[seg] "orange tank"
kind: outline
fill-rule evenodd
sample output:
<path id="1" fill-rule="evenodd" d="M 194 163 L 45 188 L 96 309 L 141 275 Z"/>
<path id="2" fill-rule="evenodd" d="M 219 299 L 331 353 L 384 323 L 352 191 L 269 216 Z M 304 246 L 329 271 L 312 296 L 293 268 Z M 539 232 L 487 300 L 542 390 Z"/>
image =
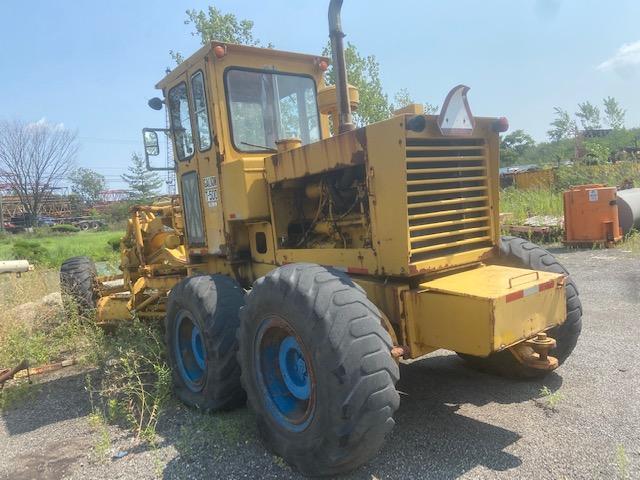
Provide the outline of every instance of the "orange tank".
<path id="1" fill-rule="evenodd" d="M 564 192 L 564 212 L 565 234 L 564 241 L 568 244 L 611 244 L 621 240 L 622 235 L 619 223 L 617 201 L 617 188 L 597 184 L 575 186 Z"/>

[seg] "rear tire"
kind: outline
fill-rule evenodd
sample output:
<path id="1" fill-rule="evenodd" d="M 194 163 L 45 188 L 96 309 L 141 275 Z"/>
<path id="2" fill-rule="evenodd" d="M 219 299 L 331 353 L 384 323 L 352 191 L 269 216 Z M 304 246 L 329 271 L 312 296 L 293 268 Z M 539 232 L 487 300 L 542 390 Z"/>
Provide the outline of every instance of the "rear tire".
<path id="1" fill-rule="evenodd" d="M 172 289 L 169 296 L 165 323 L 166 329 L 166 342 L 176 396 L 184 403 L 207 412 L 234 408 L 245 404 L 245 395 L 240 384 L 240 371 L 236 356 L 238 345 L 236 335 L 239 323 L 239 310 L 244 304 L 244 291 L 236 281 L 224 275 L 203 275 L 184 279 Z"/>
<path id="2" fill-rule="evenodd" d="M 89 316 L 95 309 L 97 304 L 98 294 L 96 282 L 97 274 L 95 264 L 89 257 L 83 256 L 69 258 L 64 261 L 60 269 L 60 286 L 63 303 L 67 316 L 76 312 L 83 316 Z"/>
<path id="3" fill-rule="evenodd" d="M 565 274 L 566 302 L 567 316 L 564 323 L 549 330 L 548 334 L 557 341 L 556 348 L 550 350 L 549 355 L 556 357 L 560 365 L 567 359 L 576 346 L 582 327 L 582 309 L 577 288 L 565 267 L 548 251 L 522 238 L 510 236 L 504 236 L 501 241 L 501 264 L 522 268 Z M 517 361 L 509 349 L 492 354 L 487 357 L 477 357 L 465 354 L 459 354 L 463 359 L 476 368 L 509 377 L 541 377 L 549 372 L 528 367 Z"/>
<path id="4" fill-rule="evenodd" d="M 393 414 L 399 405 L 399 396 L 394 386 L 400 375 L 398 366 L 391 356 L 392 340 L 382 326 L 380 312 L 367 298 L 363 290 L 343 272 L 313 264 L 291 264 L 276 269 L 255 282 L 241 315 L 239 360 L 242 368 L 242 379 L 250 405 L 256 414 L 259 434 L 265 446 L 306 475 L 332 475 L 350 471 L 371 459 L 381 448 L 385 436 L 394 426 Z"/>

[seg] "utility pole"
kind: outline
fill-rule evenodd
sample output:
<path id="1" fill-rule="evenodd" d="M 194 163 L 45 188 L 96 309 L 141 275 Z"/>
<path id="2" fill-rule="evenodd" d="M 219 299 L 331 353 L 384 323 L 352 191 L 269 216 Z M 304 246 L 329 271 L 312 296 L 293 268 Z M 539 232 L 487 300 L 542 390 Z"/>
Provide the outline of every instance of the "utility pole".
<path id="1" fill-rule="evenodd" d="M 3 196 L 1 190 L 0 192 L 0 232 L 4 232 L 4 221 L 3 202 L 2 200 Z"/>

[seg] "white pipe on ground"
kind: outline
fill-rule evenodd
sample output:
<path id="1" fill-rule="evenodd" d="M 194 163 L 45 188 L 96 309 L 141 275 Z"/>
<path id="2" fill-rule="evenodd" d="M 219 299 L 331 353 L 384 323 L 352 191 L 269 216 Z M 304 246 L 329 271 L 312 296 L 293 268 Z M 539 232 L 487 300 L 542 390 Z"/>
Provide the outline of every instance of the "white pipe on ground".
<path id="1" fill-rule="evenodd" d="M 24 273 L 33 270 L 34 267 L 26 260 L 13 260 L 9 261 L 0 261 L 0 274 L 7 273 Z"/>

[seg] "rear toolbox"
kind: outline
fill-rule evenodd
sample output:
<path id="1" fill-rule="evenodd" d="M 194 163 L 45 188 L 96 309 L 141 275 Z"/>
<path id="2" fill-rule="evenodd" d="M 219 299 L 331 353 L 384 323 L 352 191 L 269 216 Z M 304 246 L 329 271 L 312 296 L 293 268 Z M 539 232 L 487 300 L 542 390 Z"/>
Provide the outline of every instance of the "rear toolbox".
<path id="1" fill-rule="evenodd" d="M 563 275 L 559 274 L 495 265 L 488 265 L 445 276 L 420 284 L 418 288 L 403 292 L 404 309 L 406 317 L 407 338 L 411 359 L 441 348 L 477 356 L 485 356 L 518 343 L 563 322 L 566 316 L 566 303 Z"/>

